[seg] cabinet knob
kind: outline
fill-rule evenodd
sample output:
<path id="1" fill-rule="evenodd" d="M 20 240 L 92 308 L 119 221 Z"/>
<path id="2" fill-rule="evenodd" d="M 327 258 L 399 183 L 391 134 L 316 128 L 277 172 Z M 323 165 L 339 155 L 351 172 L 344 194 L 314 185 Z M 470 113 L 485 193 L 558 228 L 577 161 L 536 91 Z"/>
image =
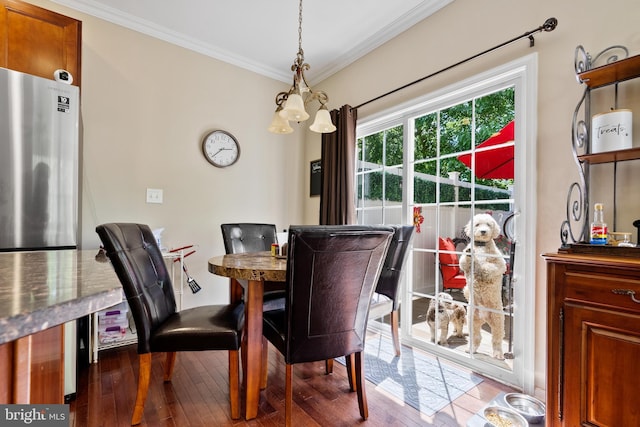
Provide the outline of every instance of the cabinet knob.
<path id="1" fill-rule="evenodd" d="M 640 303 L 640 299 L 635 298 L 635 291 L 627 289 L 614 289 L 613 288 L 612 293 L 620 295 L 629 295 L 633 302 L 638 303 Z"/>

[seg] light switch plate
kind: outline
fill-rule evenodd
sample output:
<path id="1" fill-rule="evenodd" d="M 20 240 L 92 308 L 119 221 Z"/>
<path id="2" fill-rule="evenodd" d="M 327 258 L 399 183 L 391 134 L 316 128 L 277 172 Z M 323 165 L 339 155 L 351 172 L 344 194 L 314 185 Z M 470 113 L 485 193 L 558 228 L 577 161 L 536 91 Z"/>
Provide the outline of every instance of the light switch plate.
<path id="1" fill-rule="evenodd" d="M 147 188 L 146 193 L 146 201 L 147 203 L 151 203 L 162 204 L 163 202 L 163 190 L 161 189 L 157 189 Z"/>

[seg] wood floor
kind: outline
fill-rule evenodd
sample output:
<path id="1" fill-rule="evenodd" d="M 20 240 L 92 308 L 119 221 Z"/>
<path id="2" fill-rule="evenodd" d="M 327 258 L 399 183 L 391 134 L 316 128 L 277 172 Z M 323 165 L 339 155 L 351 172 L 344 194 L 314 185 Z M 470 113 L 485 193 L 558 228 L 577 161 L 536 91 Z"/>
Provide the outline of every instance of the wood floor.
<path id="1" fill-rule="evenodd" d="M 253 420 L 231 420 L 228 398 L 227 352 L 201 352 L 179 353 L 171 383 L 162 383 L 162 365 L 164 357 L 154 354 L 150 389 L 141 426 L 284 426 L 284 384 L 285 372 L 283 357 L 271 347 L 269 357 L 269 382 L 266 390 L 262 390 L 258 417 Z M 361 425 L 369 427 L 386 426 L 465 426 L 468 419 L 501 391 L 509 392 L 514 390 L 488 378 L 430 418 L 376 389 L 374 384 L 367 382 L 369 417 L 365 423 L 359 415 L 356 393 L 349 393 L 344 365 L 334 363 L 334 373 L 328 376 L 324 375 L 324 362 L 296 365 L 294 369 L 293 426 L 346 426 Z M 100 352 L 100 360 L 83 371 L 78 378 L 77 399 L 70 404 L 71 427 L 129 426 L 135 398 L 138 361 L 135 345 Z"/>

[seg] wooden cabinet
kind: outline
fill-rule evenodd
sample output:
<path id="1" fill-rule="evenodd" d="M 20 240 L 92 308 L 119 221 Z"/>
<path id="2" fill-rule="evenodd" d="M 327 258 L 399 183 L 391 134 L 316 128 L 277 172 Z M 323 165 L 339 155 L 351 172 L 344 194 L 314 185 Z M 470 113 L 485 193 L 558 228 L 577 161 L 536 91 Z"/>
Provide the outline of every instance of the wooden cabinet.
<path id="1" fill-rule="evenodd" d="M 31 335 L 0 345 L 0 404 L 9 404 L 13 403 L 24 404 L 62 404 L 64 400 L 63 327 L 59 325 Z"/>
<path id="2" fill-rule="evenodd" d="M 70 72 L 73 77 L 73 84 L 79 86 L 81 82 L 81 21 L 76 20 L 23 2 L 12 0 L 0 0 L 1 7 L 0 12 L 0 66 L 53 80 L 53 72 L 58 69 L 64 69 Z"/>
<path id="3" fill-rule="evenodd" d="M 640 327 L 640 259 L 594 255 L 558 253 L 544 255 L 548 268 L 548 296 L 546 418 L 548 426 L 640 426 Z"/>

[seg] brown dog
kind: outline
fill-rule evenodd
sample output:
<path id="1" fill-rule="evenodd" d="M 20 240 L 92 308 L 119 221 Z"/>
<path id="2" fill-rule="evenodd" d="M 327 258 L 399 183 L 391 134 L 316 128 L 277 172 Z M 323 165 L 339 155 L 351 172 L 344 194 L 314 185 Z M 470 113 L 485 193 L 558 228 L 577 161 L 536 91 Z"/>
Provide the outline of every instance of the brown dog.
<path id="1" fill-rule="evenodd" d="M 440 330 L 440 336 L 438 340 L 438 345 L 446 345 L 447 342 L 450 318 L 450 310 L 447 308 L 449 303 L 453 302 L 453 299 L 451 295 L 445 292 L 440 292 L 435 298 L 431 299 L 427 313 L 427 322 L 430 328 L 431 334 L 431 342 L 436 342 L 436 329 Z"/>
<path id="2" fill-rule="evenodd" d="M 463 304 L 459 302 L 455 301 L 448 304 L 449 316 L 450 323 L 453 325 L 453 331 L 455 336 L 461 338 L 463 337 L 463 328 L 466 322 L 466 310 Z"/>
<path id="3" fill-rule="evenodd" d="M 430 328 L 432 342 L 436 342 L 436 329 L 440 330 L 440 337 L 438 341 L 439 346 L 448 344 L 449 323 L 453 325 L 455 337 L 463 337 L 463 328 L 466 322 L 466 310 L 463 304 L 454 300 L 450 293 L 442 292 L 430 301 L 429 307 L 427 313 L 427 322 Z M 436 316 L 438 320 L 436 323 Z"/>

